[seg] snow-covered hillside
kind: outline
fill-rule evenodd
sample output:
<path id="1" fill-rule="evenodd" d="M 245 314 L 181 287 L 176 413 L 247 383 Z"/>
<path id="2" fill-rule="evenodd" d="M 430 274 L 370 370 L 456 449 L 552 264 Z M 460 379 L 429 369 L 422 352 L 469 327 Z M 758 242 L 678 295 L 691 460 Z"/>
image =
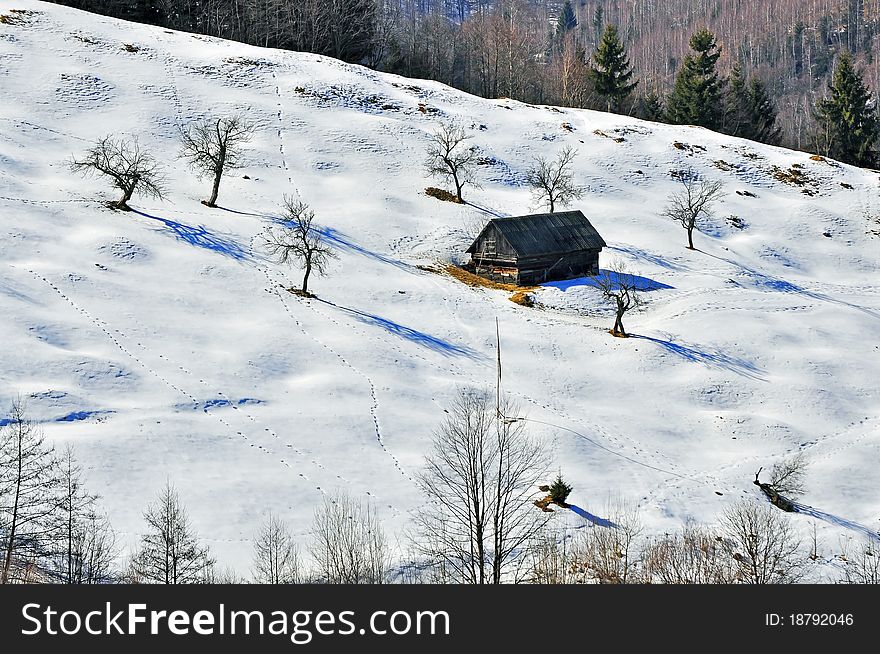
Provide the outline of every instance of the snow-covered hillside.
<path id="1" fill-rule="evenodd" d="M 127 547 L 136 544 L 143 509 L 168 478 L 177 485 L 197 528 L 221 561 L 247 574 L 252 535 L 270 511 L 286 519 L 303 542 L 321 495 L 339 488 L 375 501 L 388 531 L 398 534 L 421 499 L 411 479 L 457 387 L 494 384 L 495 317 L 500 318 L 506 390 L 533 421 L 532 433 L 552 443 L 556 464 L 575 488 L 571 502 L 598 516 L 609 493 L 636 501 L 651 532 L 675 528 L 683 519 L 710 520 L 731 501 L 758 492 L 751 482 L 756 470 L 800 449 L 810 458 L 806 497 L 830 552 L 842 538 L 861 538 L 857 525 L 880 528 L 880 242 L 867 215 L 878 206 L 878 174 L 697 129 L 652 124 L 614 115 L 476 98 L 436 83 L 402 79 L 314 55 L 268 50 L 99 17 L 32 0 L 0 0 L 0 15 L 24 9 L 0 27 L 0 394 L 4 406 L 19 394 L 56 444 L 71 442 Z M 462 257 L 475 222 L 536 210 L 523 177 L 533 155 L 552 156 L 565 145 L 577 147 L 576 178 L 590 190 L 579 205 L 609 244 L 600 263 L 619 256 L 641 275 L 662 284 L 626 325 L 638 338 L 615 339 L 596 290 L 581 282 L 550 285 L 535 293 L 543 308 L 517 307 L 503 291 L 475 289 L 417 266 Z M 134 134 L 164 163 L 170 180 L 167 200 L 133 200 L 132 214 L 108 210 L 109 185 L 70 174 L 66 162 L 108 132 Z M 326 277 L 311 281 L 318 300 L 303 299 L 280 289 L 300 282 L 299 272 L 268 263 L 254 243 L 287 193 L 310 202 L 340 255 Z M 216 210 L 199 204 L 209 191 L 179 160 L 178 128 L 194 119 L 243 111 L 260 125 L 245 169 L 225 179 Z M 438 119 L 455 119 L 473 127 L 474 142 L 486 157 L 480 190 L 465 191 L 474 205 L 458 206 L 425 196 L 424 150 Z M 697 252 L 688 251 L 684 230 L 659 214 L 676 183 L 671 172 L 687 166 L 726 185 L 715 228 L 696 237 Z M 799 165 L 809 180 L 803 187 L 777 179 Z M 815 518 L 796 514 L 796 525 L 807 534 Z"/>

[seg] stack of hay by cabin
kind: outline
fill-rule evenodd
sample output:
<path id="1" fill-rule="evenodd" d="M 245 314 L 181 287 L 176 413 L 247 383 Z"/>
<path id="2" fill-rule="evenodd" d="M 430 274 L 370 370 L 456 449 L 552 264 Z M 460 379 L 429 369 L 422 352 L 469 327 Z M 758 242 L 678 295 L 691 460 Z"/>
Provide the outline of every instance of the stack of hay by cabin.
<path id="1" fill-rule="evenodd" d="M 495 281 L 523 285 L 531 285 L 599 274 L 599 253 L 607 244 L 580 210 L 493 219 L 485 227 L 467 251 L 471 256 L 470 268 L 475 274 Z"/>

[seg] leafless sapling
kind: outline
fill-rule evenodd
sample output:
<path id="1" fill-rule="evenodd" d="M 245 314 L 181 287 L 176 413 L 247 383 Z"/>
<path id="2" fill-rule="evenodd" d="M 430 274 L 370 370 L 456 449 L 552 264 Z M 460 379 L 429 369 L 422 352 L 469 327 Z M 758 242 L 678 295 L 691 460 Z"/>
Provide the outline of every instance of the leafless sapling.
<path id="1" fill-rule="evenodd" d="M 794 583 L 804 578 L 806 558 L 801 551 L 800 545 L 788 516 L 767 505 L 748 500 L 742 500 L 724 511 L 721 521 L 727 551 L 736 563 L 736 578 L 739 583 L 760 584 L 777 584 Z"/>
<path id="2" fill-rule="evenodd" d="M 629 271 L 625 263 L 619 259 L 615 259 L 606 270 L 602 270 L 596 278 L 596 285 L 606 300 L 613 305 L 615 312 L 615 321 L 611 332 L 613 336 L 628 337 L 623 324 L 623 319 L 626 312 L 641 305 L 643 301 L 639 289 L 639 277 Z"/>
<path id="3" fill-rule="evenodd" d="M 86 176 L 97 175 L 109 177 L 114 185 L 122 194 L 121 198 L 109 205 L 121 210 L 130 210 L 128 203 L 135 194 L 150 197 L 163 198 L 165 181 L 158 161 L 140 146 L 137 137 L 116 137 L 109 135 L 100 140 L 86 152 L 82 159 L 72 158 L 70 165 L 71 170 Z"/>
<path id="4" fill-rule="evenodd" d="M 0 534 L 1 556 L 0 585 L 21 581 L 21 572 L 39 562 L 49 550 L 53 536 L 53 515 L 56 509 L 59 492 L 59 477 L 53 450 L 45 441 L 41 430 L 27 416 L 23 402 L 19 400 L 12 403 L 7 424 L 0 428 Z"/>
<path id="5" fill-rule="evenodd" d="M 208 548 L 200 544 L 198 537 L 191 525 L 185 508 L 176 490 L 170 483 L 166 484 L 156 499 L 143 514 L 147 529 L 141 538 L 141 544 L 132 562 L 132 568 L 137 580 L 149 583 L 176 585 L 205 583 L 210 577 L 214 563 Z"/>
<path id="6" fill-rule="evenodd" d="M 664 210 L 663 215 L 681 224 L 687 233 L 688 241 L 688 249 L 694 249 L 693 234 L 701 222 L 711 217 L 713 205 L 722 197 L 723 183 L 719 180 L 712 181 L 698 178 L 697 174 L 691 169 L 679 171 L 675 176 L 683 187 L 671 195 L 667 206 Z"/>
<path id="7" fill-rule="evenodd" d="M 576 184 L 571 168 L 577 152 L 574 148 L 565 147 L 553 161 L 540 156 L 535 158 L 533 164 L 526 173 L 526 180 L 533 190 L 533 195 L 536 201 L 548 207 L 550 213 L 554 213 L 556 205 L 566 205 L 583 197 L 585 189 Z"/>
<path id="8" fill-rule="evenodd" d="M 181 130 L 182 154 L 193 170 L 201 177 L 211 177 L 213 181 L 211 197 L 202 203 L 210 207 L 216 206 L 221 179 L 225 172 L 241 167 L 244 163 L 244 146 L 252 137 L 256 126 L 241 115 L 234 115 L 226 118 L 209 119 L 196 122 Z"/>
<path id="9" fill-rule="evenodd" d="M 300 570 L 298 550 L 284 522 L 277 517 L 270 515 L 267 521 L 263 524 L 254 541 L 253 575 L 254 582 L 260 584 L 292 584 L 300 582 Z"/>
<path id="10" fill-rule="evenodd" d="M 55 528 L 53 536 L 54 546 L 47 566 L 52 578 L 63 584 L 96 584 L 109 582 L 116 576 L 113 567 L 117 555 L 116 536 L 106 517 L 99 512 L 97 504 L 98 497 L 88 492 L 84 484 L 81 469 L 75 459 L 72 448 L 69 444 L 62 453 L 59 462 L 59 494 L 54 519 Z"/>
<path id="11" fill-rule="evenodd" d="M 310 552 L 315 562 L 319 581 L 331 584 L 380 584 L 385 582 L 389 565 L 389 551 L 385 536 L 375 508 L 371 503 L 358 501 L 343 491 L 325 498 L 323 504 L 316 510 L 311 532 Z"/>
<path id="12" fill-rule="evenodd" d="M 456 198 L 459 203 L 464 203 L 462 192 L 463 188 L 467 183 L 479 187 L 476 181 L 476 173 L 478 153 L 475 147 L 469 146 L 466 142 L 470 137 L 464 127 L 453 122 L 445 122 L 440 124 L 439 128 L 431 135 L 428 147 L 426 167 L 430 175 L 453 182 L 456 188 Z"/>
<path id="13" fill-rule="evenodd" d="M 263 239 L 264 245 L 270 256 L 274 257 L 279 264 L 295 264 L 305 269 L 302 285 L 302 294 L 309 295 L 308 286 L 309 278 L 313 271 L 320 275 L 324 275 L 330 261 L 338 257 L 328 244 L 322 232 L 314 223 L 314 211 L 305 203 L 285 196 L 281 226 L 266 229 Z"/>
<path id="14" fill-rule="evenodd" d="M 538 483 L 550 465 L 545 447 L 527 434 L 522 421 L 511 417 L 516 415 L 518 409 L 506 400 L 497 405 L 485 391 L 462 389 L 436 434 L 423 470 L 416 477 L 426 503 L 415 514 L 412 538 L 414 551 L 429 563 L 444 571 L 445 580 L 457 583 L 480 584 L 498 584 L 515 580 L 529 565 L 526 549 L 548 520 L 547 515 L 533 506 Z"/>

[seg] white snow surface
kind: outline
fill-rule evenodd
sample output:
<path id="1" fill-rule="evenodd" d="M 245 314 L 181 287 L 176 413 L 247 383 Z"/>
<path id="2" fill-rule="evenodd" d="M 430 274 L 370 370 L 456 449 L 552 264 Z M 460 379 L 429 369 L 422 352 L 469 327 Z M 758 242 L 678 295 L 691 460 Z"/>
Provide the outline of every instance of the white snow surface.
<path id="1" fill-rule="evenodd" d="M 375 502 L 388 533 L 398 537 L 421 498 L 412 480 L 458 388 L 494 386 L 495 318 L 500 319 L 505 389 L 531 420 L 530 432 L 548 442 L 580 508 L 600 517 L 609 494 L 637 503 L 650 534 L 674 529 L 686 519 L 708 522 L 741 496 L 759 497 L 754 472 L 800 450 L 810 461 L 805 502 L 818 517 L 793 516 L 806 538 L 815 522 L 828 552 L 880 525 L 880 344 L 880 242 L 867 215 L 877 207 L 879 174 L 694 128 L 653 124 L 617 115 L 476 98 L 438 83 L 385 75 L 317 55 L 271 50 L 110 19 L 32 0 L 0 0 L 0 14 L 28 10 L 0 28 L 0 394 L 4 407 L 19 395 L 56 445 L 72 443 L 127 550 L 137 545 L 143 510 L 167 479 L 176 484 L 198 530 L 222 564 L 249 573 L 252 536 L 270 512 L 284 518 L 304 546 L 315 507 L 336 488 Z M 608 243 L 600 264 L 619 256 L 638 274 L 668 287 L 646 293 L 648 304 L 626 318 L 631 340 L 610 337 L 611 319 L 596 290 L 580 281 L 543 288 L 534 295 L 542 308 L 517 307 L 503 291 L 475 289 L 416 266 L 464 258 L 473 225 L 497 215 L 519 215 L 538 209 L 522 179 L 533 155 L 552 156 L 566 144 L 577 148 L 576 176 L 589 192 L 579 204 Z M 169 180 L 166 200 L 134 199 L 132 214 L 104 207 L 116 194 L 104 180 L 81 179 L 67 169 L 68 160 L 110 132 L 135 136 L 165 164 Z M 277 213 L 284 193 L 303 198 L 332 237 L 340 259 L 311 284 L 320 300 L 305 300 L 280 288 L 300 284 L 300 272 L 266 260 L 256 238 Z M 199 204 L 210 190 L 179 159 L 178 129 L 193 119 L 241 111 L 259 124 L 246 167 L 224 178 L 217 210 Z M 443 203 L 425 195 L 424 151 L 439 118 L 473 127 L 473 142 L 492 163 L 481 168 L 482 189 L 465 189 L 473 205 Z M 687 251 L 685 231 L 660 214 L 677 183 L 670 173 L 686 166 L 726 184 L 714 226 L 695 236 L 698 251 Z M 774 178 L 772 169 L 802 166 L 814 195 Z M 575 514 L 557 518 L 595 529 Z"/>

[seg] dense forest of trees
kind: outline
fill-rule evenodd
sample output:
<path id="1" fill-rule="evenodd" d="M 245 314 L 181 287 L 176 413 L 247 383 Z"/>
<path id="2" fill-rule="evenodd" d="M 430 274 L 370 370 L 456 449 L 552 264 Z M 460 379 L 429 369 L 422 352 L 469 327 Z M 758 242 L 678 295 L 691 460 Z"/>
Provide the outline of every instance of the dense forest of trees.
<path id="1" fill-rule="evenodd" d="M 266 46 L 314 52 L 417 78 L 433 79 L 484 97 L 509 97 L 523 101 L 609 110 L 655 120 L 693 122 L 733 134 L 833 156 L 848 148 L 829 143 L 829 136 L 842 135 L 822 121 L 820 107 L 840 56 L 848 53 L 868 92 L 868 108 L 876 120 L 876 103 L 869 90 L 880 88 L 880 63 L 874 55 L 880 32 L 880 0 L 595 0 L 60 0 L 63 4 L 124 18 Z M 710 77 L 703 115 L 696 116 L 683 109 L 681 86 L 708 72 Z M 873 147 L 847 161 L 864 165 L 877 162 Z"/>

